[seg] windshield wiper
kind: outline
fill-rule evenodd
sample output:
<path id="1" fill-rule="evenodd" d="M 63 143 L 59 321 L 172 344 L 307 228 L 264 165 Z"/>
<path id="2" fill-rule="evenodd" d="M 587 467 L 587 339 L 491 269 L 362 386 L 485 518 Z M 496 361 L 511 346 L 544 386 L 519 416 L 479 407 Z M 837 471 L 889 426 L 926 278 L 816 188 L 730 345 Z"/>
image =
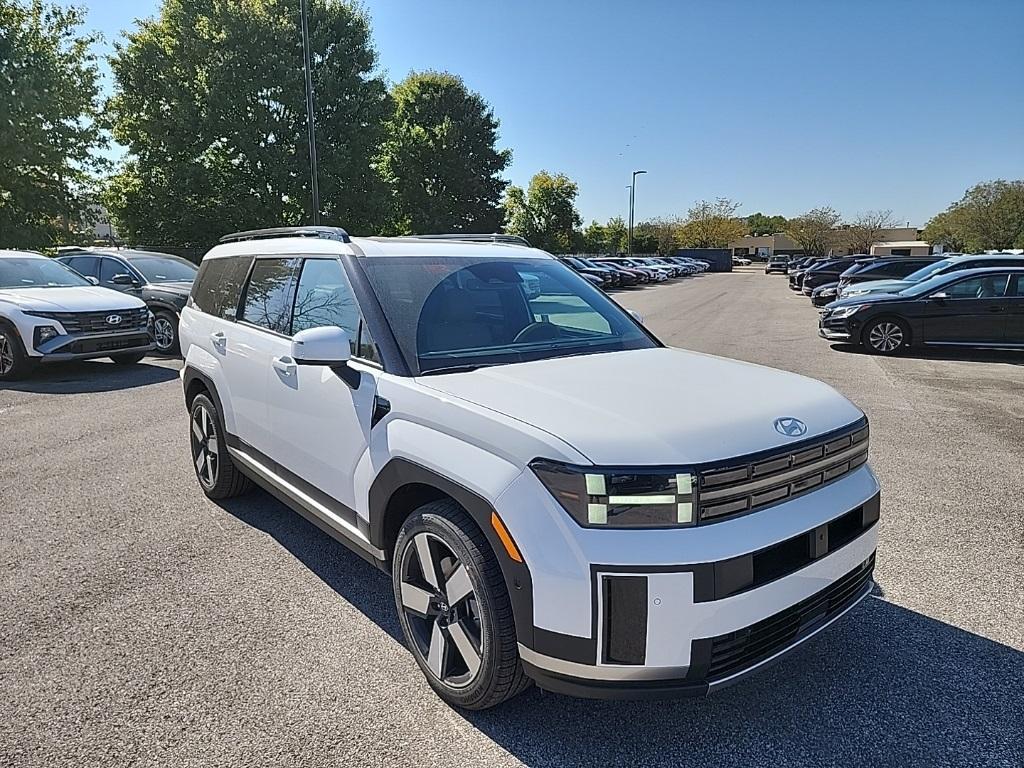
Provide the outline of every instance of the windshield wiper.
<path id="1" fill-rule="evenodd" d="M 420 376 L 437 375 L 472 371 L 490 366 L 486 364 L 464 364 L 451 366 L 435 368 L 421 372 Z"/>

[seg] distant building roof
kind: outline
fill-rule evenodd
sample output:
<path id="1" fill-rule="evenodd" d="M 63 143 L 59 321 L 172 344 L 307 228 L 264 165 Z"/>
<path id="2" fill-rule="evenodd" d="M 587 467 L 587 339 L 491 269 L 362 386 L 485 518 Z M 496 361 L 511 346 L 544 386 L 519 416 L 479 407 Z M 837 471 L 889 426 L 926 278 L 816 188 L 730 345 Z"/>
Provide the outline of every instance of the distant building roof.
<path id="1" fill-rule="evenodd" d="M 914 240 L 912 241 L 892 241 L 878 242 L 874 243 L 873 247 L 892 247 L 897 248 L 920 247 L 931 247 L 929 242 L 918 240 Z"/>

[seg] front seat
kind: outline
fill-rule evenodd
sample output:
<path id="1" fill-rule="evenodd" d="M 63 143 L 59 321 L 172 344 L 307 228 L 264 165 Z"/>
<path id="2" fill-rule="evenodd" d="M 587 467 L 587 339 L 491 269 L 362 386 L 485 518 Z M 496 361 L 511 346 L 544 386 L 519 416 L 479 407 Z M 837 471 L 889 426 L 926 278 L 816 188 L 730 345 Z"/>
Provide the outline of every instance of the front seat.
<path id="1" fill-rule="evenodd" d="M 446 290 L 439 285 L 428 298 L 421 313 L 417 342 L 419 352 L 432 352 L 467 349 L 490 346 L 494 343 L 489 327 L 477 318 L 476 304 L 470 291 L 463 289 Z"/>

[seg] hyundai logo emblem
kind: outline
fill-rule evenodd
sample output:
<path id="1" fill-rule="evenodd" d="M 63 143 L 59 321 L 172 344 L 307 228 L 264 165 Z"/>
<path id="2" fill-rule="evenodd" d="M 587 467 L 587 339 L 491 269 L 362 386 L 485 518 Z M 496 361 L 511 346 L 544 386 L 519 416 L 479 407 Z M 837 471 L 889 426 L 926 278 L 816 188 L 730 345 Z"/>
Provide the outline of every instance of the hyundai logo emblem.
<path id="1" fill-rule="evenodd" d="M 781 417 L 774 421 L 775 430 L 781 434 L 788 437 L 798 437 L 804 435 L 807 431 L 806 425 L 798 419 L 791 417 Z"/>
<path id="2" fill-rule="evenodd" d="M 119 325 L 122 321 L 121 315 L 116 314 L 112 314 L 105 317 L 105 322 L 109 325 Z"/>

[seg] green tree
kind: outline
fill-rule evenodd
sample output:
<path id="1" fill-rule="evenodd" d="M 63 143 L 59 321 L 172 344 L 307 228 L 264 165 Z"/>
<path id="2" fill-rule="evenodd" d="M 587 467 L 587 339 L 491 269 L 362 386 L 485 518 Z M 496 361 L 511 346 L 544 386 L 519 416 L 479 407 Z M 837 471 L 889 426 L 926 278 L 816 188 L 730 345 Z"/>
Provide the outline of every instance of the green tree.
<path id="1" fill-rule="evenodd" d="M 726 198 L 719 198 L 714 201 L 700 201 L 688 210 L 687 216 L 679 232 L 679 243 L 685 247 L 706 248 L 720 248 L 728 246 L 730 242 L 744 235 L 746 231 L 746 223 L 735 215 L 740 205 Z"/>
<path id="2" fill-rule="evenodd" d="M 605 235 L 608 249 L 610 253 L 625 253 L 628 246 L 628 227 L 626 221 L 621 217 L 614 217 L 609 220 L 605 226 Z"/>
<path id="3" fill-rule="evenodd" d="M 527 190 L 514 186 L 509 187 L 505 201 L 506 231 L 527 238 L 534 246 L 553 253 L 565 253 L 573 250 L 575 229 L 583 223 L 574 205 L 579 187 L 564 174 L 551 174 L 543 170 L 533 176 Z"/>
<path id="4" fill-rule="evenodd" d="M 110 104 L 115 138 L 128 148 L 130 158 L 108 189 L 108 203 L 123 233 L 131 240 L 183 246 L 207 245 L 227 231 L 311 221 L 311 204 L 299 3 L 282 0 L 165 0 L 157 18 L 144 21 L 119 44 L 111 61 L 117 87 Z M 371 44 L 368 18 L 362 10 L 338 0 L 311 0 L 310 28 L 321 205 L 324 224 L 337 224 L 360 233 L 379 229 L 385 222 L 387 208 L 384 185 L 373 165 L 389 108 L 385 82 L 374 74 L 377 59 Z"/>
<path id="5" fill-rule="evenodd" d="M 999 250 L 1024 247 L 1024 180 L 1009 181 L 998 180 L 977 184 L 966 192 L 963 198 L 935 217 L 925 226 L 924 238 L 933 244 L 943 244 L 957 249 L 978 252 L 986 250 Z"/>
<path id="6" fill-rule="evenodd" d="M 872 245 L 884 239 L 885 231 L 893 228 L 898 224 L 891 210 L 874 210 L 858 214 L 843 230 L 841 237 L 852 253 L 869 254 Z"/>
<path id="7" fill-rule="evenodd" d="M 612 253 L 607 243 L 605 227 L 594 219 L 590 224 L 581 231 L 578 250 L 584 253 L 599 254 Z"/>
<path id="8" fill-rule="evenodd" d="M 85 11 L 37 1 L 0 0 L 0 147 L 0 246 L 37 248 L 55 244 L 77 229 L 91 192 L 99 161 L 93 151 L 105 143 L 98 119 L 100 110 L 96 58 L 92 50 L 98 36 L 81 32 Z"/>
<path id="9" fill-rule="evenodd" d="M 760 236 L 776 234 L 784 231 L 787 224 L 787 219 L 780 215 L 767 216 L 759 211 L 746 217 L 747 234 L 754 236 Z"/>
<path id="10" fill-rule="evenodd" d="M 826 255 L 835 242 L 836 236 L 835 230 L 841 221 L 841 216 L 833 209 L 829 207 L 819 207 L 789 221 L 786 232 L 792 239 L 800 245 L 806 255 L 811 256 L 822 256 Z"/>
<path id="11" fill-rule="evenodd" d="M 402 234 L 463 231 L 472 232 L 496 232 L 502 223 L 501 198 L 508 183 L 499 177 L 511 161 L 511 151 L 496 149 L 499 124 L 490 107 L 479 94 L 469 91 L 461 79 L 451 74 L 427 71 L 411 74 L 391 91 L 395 111 L 386 125 L 381 161 L 383 176 L 393 187 L 397 230 Z"/>

